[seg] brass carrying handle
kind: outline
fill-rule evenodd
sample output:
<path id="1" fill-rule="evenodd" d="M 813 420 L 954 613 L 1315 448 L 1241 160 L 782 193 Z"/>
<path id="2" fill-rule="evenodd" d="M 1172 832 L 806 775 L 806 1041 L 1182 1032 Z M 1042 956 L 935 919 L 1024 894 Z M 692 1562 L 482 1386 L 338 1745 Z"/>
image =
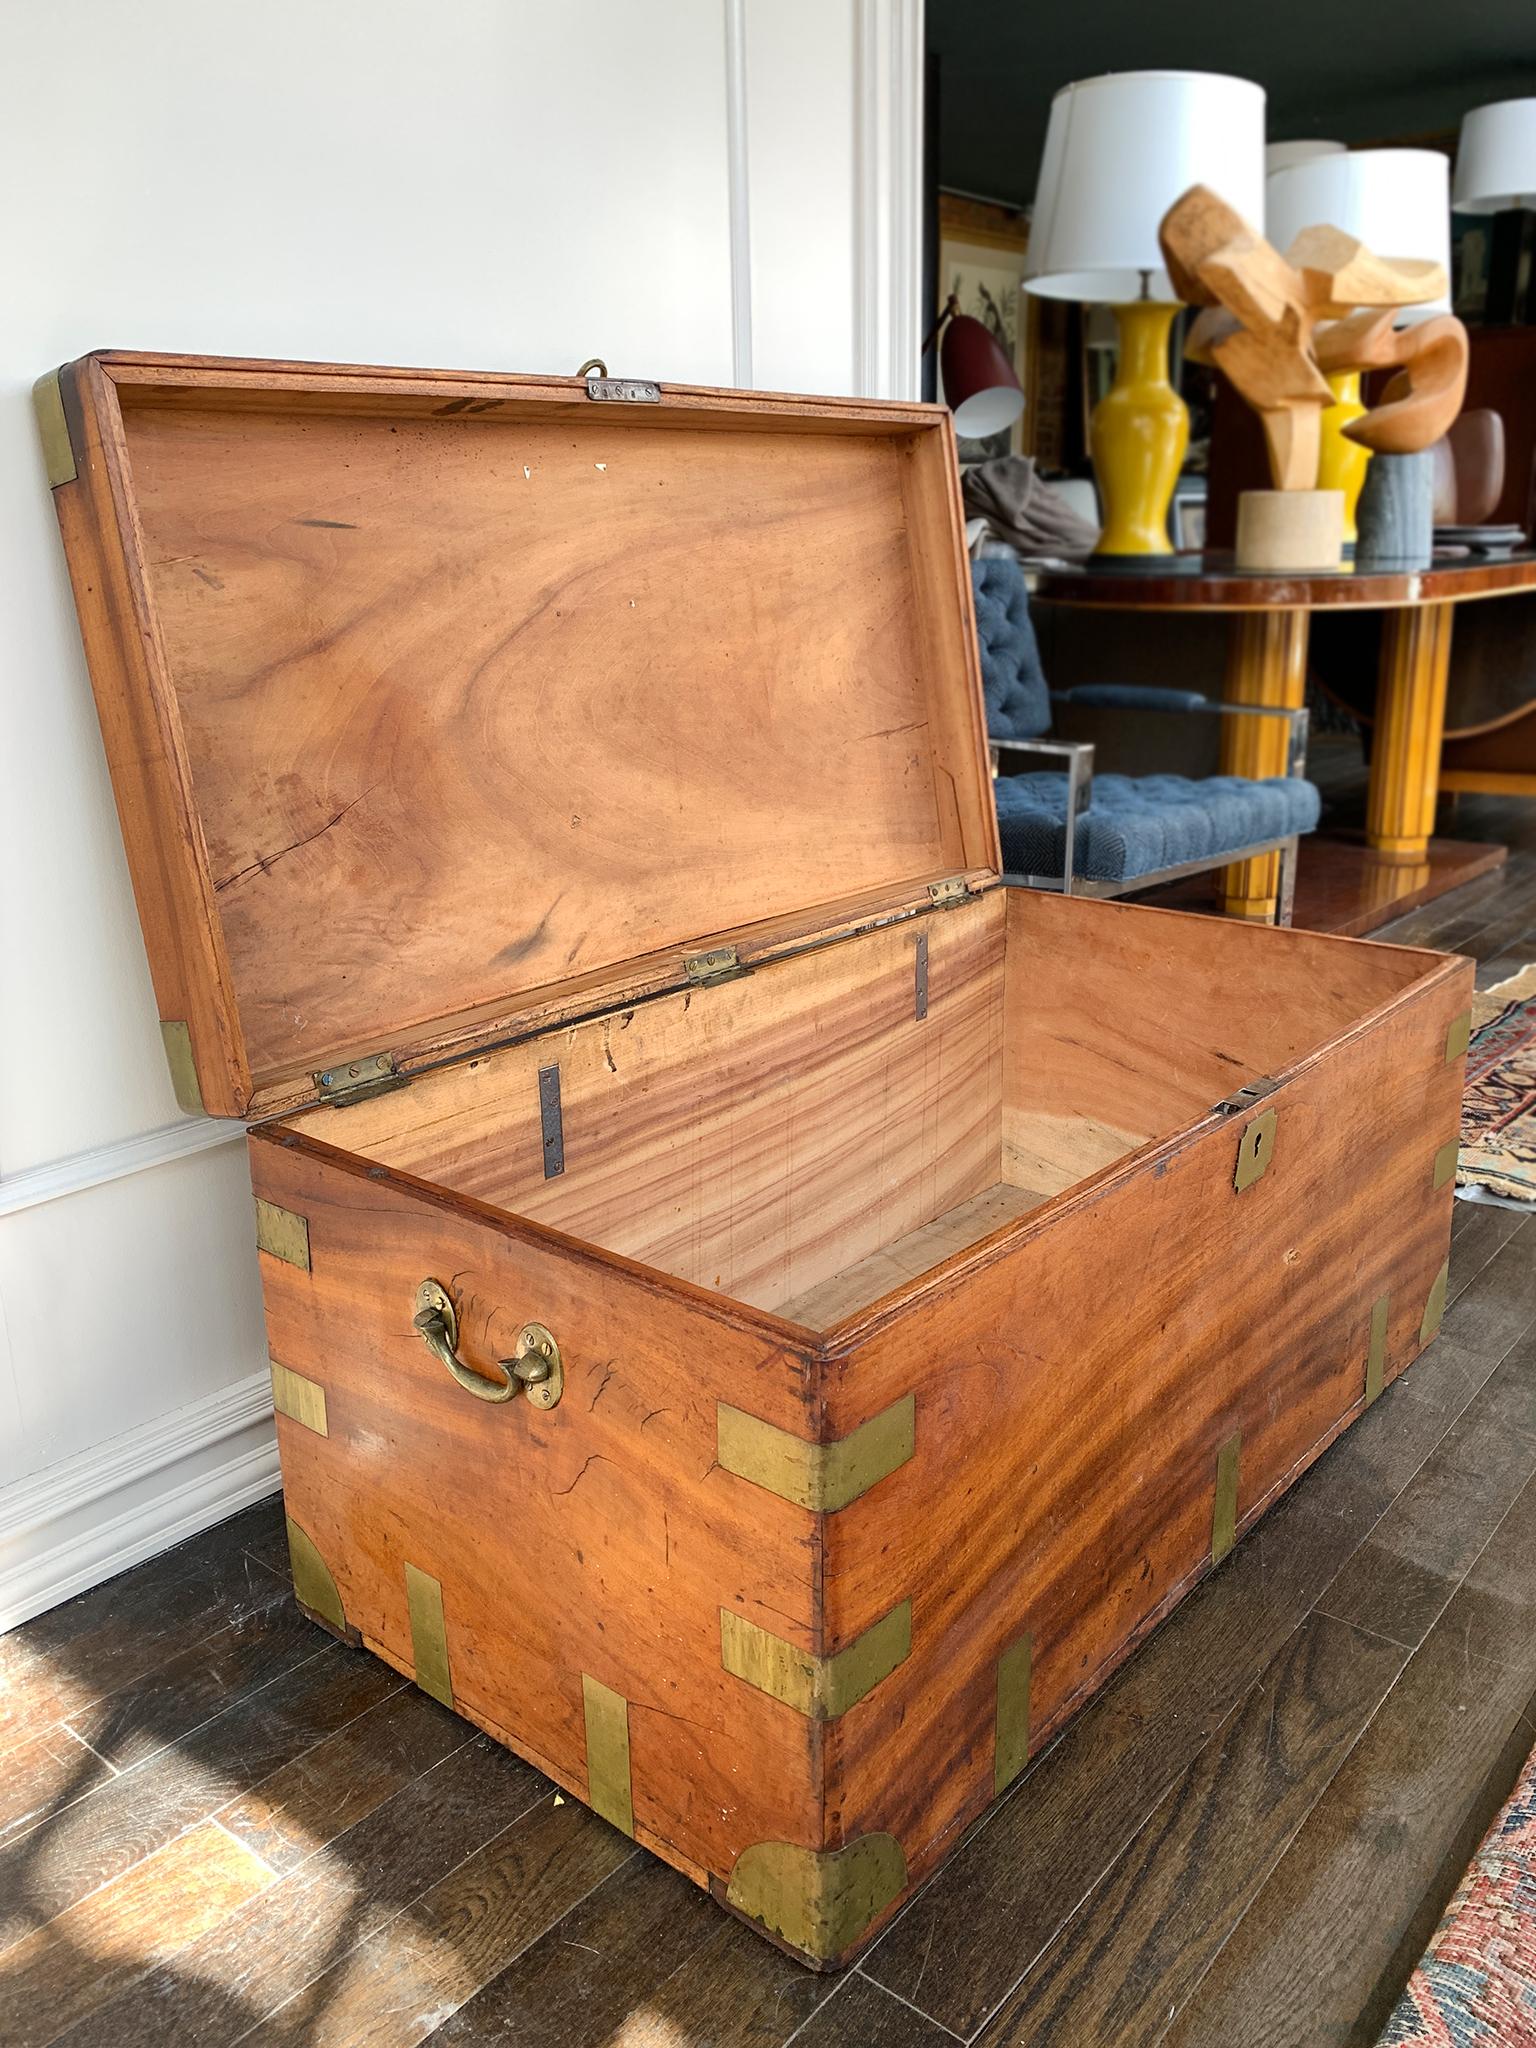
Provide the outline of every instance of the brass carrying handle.
<path id="1" fill-rule="evenodd" d="M 545 1410 L 557 1405 L 563 1391 L 563 1374 L 558 1346 L 552 1334 L 542 1324 L 530 1323 L 522 1328 L 513 1358 L 496 1361 L 504 1379 L 495 1381 L 465 1365 L 456 1354 L 459 1337 L 457 1313 L 450 1295 L 436 1280 L 426 1279 L 417 1287 L 413 1327 L 459 1385 L 476 1398 L 494 1404 L 506 1402 L 522 1389 L 534 1405 Z"/>

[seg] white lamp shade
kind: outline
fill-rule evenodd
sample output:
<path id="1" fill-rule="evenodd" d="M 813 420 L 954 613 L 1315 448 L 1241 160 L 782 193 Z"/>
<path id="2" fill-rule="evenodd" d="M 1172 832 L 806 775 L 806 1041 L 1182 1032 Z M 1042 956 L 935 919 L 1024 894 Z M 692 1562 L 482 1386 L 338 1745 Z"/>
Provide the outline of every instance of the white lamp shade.
<path id="1" fill-rule="evenodd" d="M 1264 89 L 1247 80 L 1197 72 L 1150 71 L 1108 75 L 1067 86 L 1053 100 L 1038 184 L 1025 275 L 1026 289 L 1048 297 L 1116 304 L 1148 297 L 1170 303 L 1176 299 L 1158 244 L 1158 228 L 1166 211 L 1194 184 L 1208 185 L 1252 224 L 1263 217 Z"/>
<path id="2" fill-rule="evenodd" d="M 1516 208 L 1536 208 L 1536 99 L 1527 98 L 1488 105 L 1470 112 L 1462 123 L 1456 163 L 1454 199 L 1455 209 L 1475 213 L 1491 213 Z"/>
<path id="3" fill-rule="evenodd" d="M 1322 225 L 1335 227 L 1359 239 L 1375 256 L 1394 261 L 1431 261 L 1450 268 L 1450 215 L 1449 160 L 1438 151 L 1386 149 L 1327 154 L 1278 171 L 1267 182 L 1265 234 L 1273 247 L 1283 255 L 1303 228 Z M 1404 310 L 1399 319 L 1416 322 L 1451 310 L 1448 295 Z"/>
<path id="4" fill-rule="evenodd" d="M 1266 176 L 1321 155 L 1343 153 L 1348 146 L 1343 142 L 1332 140 L 1292 140 L 1270 143 L 1265 148 L 1265 164 Z"/>

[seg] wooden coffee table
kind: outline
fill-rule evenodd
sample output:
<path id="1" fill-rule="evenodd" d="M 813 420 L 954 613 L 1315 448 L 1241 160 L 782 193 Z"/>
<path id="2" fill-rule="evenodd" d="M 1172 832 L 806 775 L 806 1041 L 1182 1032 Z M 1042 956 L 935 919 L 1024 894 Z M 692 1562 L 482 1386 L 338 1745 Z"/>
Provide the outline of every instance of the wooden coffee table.
<path id="1" fill-rule="evenodd" d="M 1310 617 L 1314 611 L 1340 606 L 1385 612 L 1365 835 L 1312 834 L 1302 841 L 1293 923 L 1309 929 L 1362 933 L 1504 861 L 1505 848 L 1433 839 L 1454 606 L 1536 589 L 1536 549 L 1493 557 L 1437 556 L 1425 571 L 1393 573 L 1353 569 L 1293 575 L 1239 571 L 1228 554 L 1185 555 L 1144 569 L 1097 562 L 1035 570 L 1032 579 L 1037 602 L 1148 612 L 1224 612 L 1231 620 L 1223 693 L 1228 701 L 1295 708 L 1304 702 Z M 1282 720 L 1224 720 L 1222 772 L 1255 777 L 1284 774 L 1287 736 Z M 1269 854 L 1222 870 L 1220 900 L 1227 915 L 1264 919 L 1273 915 L 1279 858 Z"/>

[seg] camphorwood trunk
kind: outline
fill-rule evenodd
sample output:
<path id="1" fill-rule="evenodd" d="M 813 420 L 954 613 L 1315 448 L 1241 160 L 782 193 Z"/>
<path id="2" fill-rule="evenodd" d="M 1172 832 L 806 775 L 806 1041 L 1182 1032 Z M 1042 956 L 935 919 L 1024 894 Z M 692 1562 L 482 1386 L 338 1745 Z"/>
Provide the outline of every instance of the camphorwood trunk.
<path id="1" fill-rule="evenodd" d="M 1442 956 L 1000 888 L 949 422 L 938 409 L 695 392 L 602 396 L 573 381 L 110 356 L 71 366 L 56 389 L 55 489 L 169 1047 L 203 1105 L 254 1119 L 250 1157 L 297 1595 L 312 1614 L 390 1661 L 813 1964 L 845 1963 L 1150 1628 L 1433 1335 L 1442 1301 L 1471 965 Z"/>

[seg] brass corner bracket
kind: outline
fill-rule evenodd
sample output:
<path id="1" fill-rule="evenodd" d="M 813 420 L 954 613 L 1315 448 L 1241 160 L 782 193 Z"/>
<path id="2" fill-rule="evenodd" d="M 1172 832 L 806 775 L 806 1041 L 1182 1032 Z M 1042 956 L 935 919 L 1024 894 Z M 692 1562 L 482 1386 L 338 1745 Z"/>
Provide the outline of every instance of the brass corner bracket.
<path id="1" fill-rule="evenodd" d="M 177 1103 L 185 1113 L 201 1115 L 205 1113 L 188 1024 L 181 1020 L 162 1020 L 160 1026 L 164 1051 Z"/>
<path id="2" fill-rule="evenodd" d="M 837 1718 L 867 1695 L 908 1657 L 911 1647 L 911 1602 L 907 1599 L 837 1652 L 821 1658 L 762 1628 L 731 1609 L 720 1609 L 722 1667 L 728 1672 L 815 1721 Z"/>
<path id="3" fill-rule="evenodd" d="M 306 1218 L 258 1196 L 255 1200 L 256 1238 L 259 1249 L 284 1262 L 306 1271 L 311 1269 L 309 1230 Z"/>
<path id="4" fill-rule="evenodd" d="M 326 1392 L 322 1385 L 292 1370 L 273 1357 L 269 1357 L 275 1412 L 322 1437 L 329 1436 Z"/>
<path id="5" fill-rule="evenodd" d="M 1445 1309 L 1448 1283 L 1449 1259 L 1440 1266 L 1428 1296 L 1419 1332 L 1421 1347 L 1426 1346 L 1438 1333 Z"/>
<path id="6" fill-rule="evenodd" d="M 1212 1528 L 1211 1555 L 1213 1564 L 1219 1564 L 1231 1550 L 1235 1542 L 1238 1516 L 1238 1493 L 1241 1447 L 1241 1430 L 1236 1430 L 1220 1446 L 1217 1458 Z"/>
<path id="7" fill-rule="evenodd" d="M 915 1445 L 915 1396 L 909 1393 L 841 1438 L 826 1442 L 812 1442 L 724 1402 L 717 1403 L 717 1461 L 720 1467 L 796 1505 L 820 1513 L 832 1513 L 847 1506 L 913 1457 Z"/>
<path id="8" fill-rule="evenodd" d="M 416 1686 L 447 1707 L 453 1707 L 453 1692 L 441 1585 L 438 1579 L 407 1561 L 404 1570 Z"/>
<path id="9" fill-rule="evenodd" d="M 1005 1649 L 998 1662 L 995 1720 L 995 1753 L 994 1792 L 999 1796 L 1022 1771 L 1029 1760 L 1033 1635 L 1027 1632 Z"/>
<path id="10" fill-rule="evenodd" d="M 44 455 L 45 469 L 52 489 L 77 479 L 78 468 L 62 398 L 59 370 L 55 369 L 39 377 L 34 384 L 32 394 Z"/>
<path id="11" fill-rule="evenodd" d="M 585 1672 L 582 1679 L 588 1782 L 587 1803 L 597 1814 L 627 1836 L 634 1837 L 634 1822 L 627 1698 Z"/>
<path id="12" fill-rule="evenodd" d="M 821 1851 L 785 1842 L 762 1842 L 745 1849 L 736 1859 L 726 1892 L 727 1905 L 762 1926 L 811 1961 L 824 1964 L 840 1960 L 907 1885 L 905 1854 L 893 1836 L 873 1832 L 834 1850 Z"/>
<path id="13" fill-rule="evenodd" d="M 1365 1374 L 1364 1399 L 1368 1407 L 1383 1391 L 1387 1354 L 1388 1328 L 1390 1309 L 1390 1294 L 1385 1294 L 1376 1301 L 1372 1310 L 1369 1349 Z"/>
<path id="14" fill-rule="evenodd" d="M 353 1641 L 358 1639 L 347 1623 L 343 1605 L 334 1578 L 314 1542 L 290 1515 L 286 1522 L 295 1599 L 304 1610 L 338 1635 Z"/>

